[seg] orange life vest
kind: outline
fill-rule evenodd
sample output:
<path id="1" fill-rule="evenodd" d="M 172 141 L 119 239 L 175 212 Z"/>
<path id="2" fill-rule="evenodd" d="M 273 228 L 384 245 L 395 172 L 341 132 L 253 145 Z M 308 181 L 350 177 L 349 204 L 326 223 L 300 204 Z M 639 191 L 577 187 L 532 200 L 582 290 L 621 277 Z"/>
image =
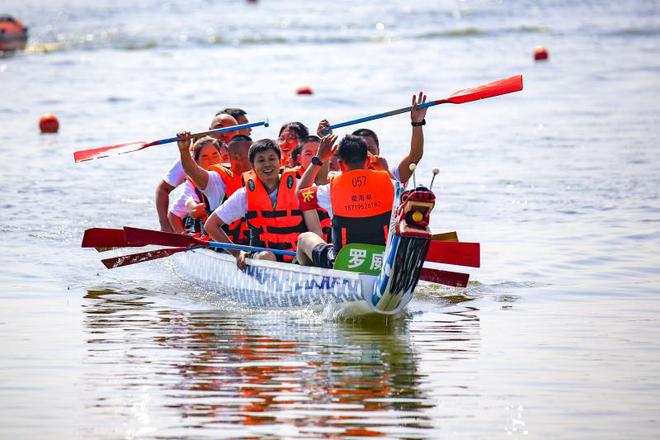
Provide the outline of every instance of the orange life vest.
<path id="1" fill-rule="evenodd" d="M 330 199 L 333 212 L 332 224 L 333 244 L 335 255 L 345 245 L 349 243 L 361 243 L 379 245 L 385 245 L 387 238 L 389 225 L 394 198 L 394 189 L 389 172 L 363 169 L 344 172 L 333 177 L 330 182 Z"/>
<path id="2" fill-rule="evenodd" d="M 222 203 L 243 186 L 243 177 L 239 174 L 235 173 L 224 165 L 211 165 L 207 171 L 215 171 L 221 178 L 225 185 L 225 196 L 222 200 Z M 231 241 L 237 244 L 248 244 L 250 240 L 248 233 L 248 227 L 244 218 L 240 218 L 229 224 L 222 227 L 225 232 Z"/>
<path id="3" fill-rule="evenodd" d="M 298 236 L 301 232 L 305 232 L 306 228 L 295 192 L 296 184 L 296 171 L 282 168 L 280 172 L 280 177 L 277 198 L 274 206 L 268 193 L 254 171 L 250 171 L 243 174 L 247 197 L 247 212 L 245 217 L 250 229 L 250 245 L 275 249 L 296 250 Z M 284 261 L 291 261 L 292 257 L 285 257 Z"/>

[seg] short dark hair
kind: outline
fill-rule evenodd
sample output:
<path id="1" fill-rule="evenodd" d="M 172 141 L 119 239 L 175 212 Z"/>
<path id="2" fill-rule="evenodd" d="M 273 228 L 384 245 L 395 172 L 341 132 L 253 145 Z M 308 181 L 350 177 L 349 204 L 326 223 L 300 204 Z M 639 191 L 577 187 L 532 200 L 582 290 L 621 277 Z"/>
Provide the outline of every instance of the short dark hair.
<path id="1" fill-rule="evenodd" d="M 363 165 L 367 158 L 367 146 L 362 137 L 351 135 L 347 135 L 340 141 L 336 156 L 350 166 L 355 167 Z"/>
<path id="2" fill-rule="evenodd" d="M 252 140 L 249 136 L 245 135 L 242 135 L 238 134 L 240 135 L 236 135 L 230 140 L 229 144 L 231 144 L 239 142 L 252 142 Z"/>
<path id="3" fill-rule="evenodd" d="M 226 108 L 222 110 L 218 112 L 217 112 L 215 116 L 217 116 L 221 114 L 227 114 L 235 118 L 236 120 L 238 117 L 245 116 L 247 113 L 243 109 L 239 108 Z"/>
<path id="4" fill-rule="evenodd" d="M 285 129 L 289 129 L 295 132 L 298 137 L 301 141 L 309 136 L 309 131 L 307 127 L 303 123 L 299 122 L 291 122 L 283 124 L 277 136 L 280 136 Z"/>
<path id="5" fill-rule="evenodd" d="M 375 142 L 376 146 L 380 147 L 379 146 L 379 141 L 377 136 L 375 132 L 369 129 L 365 128 L 361 128 L 357 130 L 355 130 L 352 134 L 352 135 L 362 137 L 371 137 Z"/>
<path id="6" fill-rule="evenodd" d="M 194 142 L 193 147 L 193 156 L 196 163 L 198 161 L 201 154 L 202 149 L 208 144 L 213 145 L 220 154 L 220 141 L 217 139 L 210 136 L 205 136 L 198 139 Z"/>
<path id="7" fill-rule="evenodd" d="M 320 142 L 320 138 L 318 136 L 314 135 L 310 135 L 306 137 L 302 143 L 304 144 L 310 142 Z"/>
<path id="8" fill-rule="evenodd" d="M 257 154 L 265 152 L 269 150 L 273 150 L 281 160 L 281 151 L 279 147 L 275 141 L 270 139 L 261 139 L 254 142 L 251 146 L 248 154 L 250 162 L 254 164 L 255 157 Z"/>

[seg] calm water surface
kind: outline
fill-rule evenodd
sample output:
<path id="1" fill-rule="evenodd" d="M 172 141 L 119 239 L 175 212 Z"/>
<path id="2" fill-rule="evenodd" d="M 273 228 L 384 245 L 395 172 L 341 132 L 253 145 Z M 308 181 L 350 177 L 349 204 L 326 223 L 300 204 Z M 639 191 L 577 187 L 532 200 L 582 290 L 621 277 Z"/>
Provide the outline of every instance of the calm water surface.
<path id="1" fill-rule="evenodd" d="M 25 53 L 0 59 L 0 153 L 4 160 L 0 183 L 0 438 L 421 438 L 658 438 L 660 434 L 660 149 L 660 4 L 656 1 L 593 2 L 515 1 L 362 2 L 261 1 L 111 2 L 4 0 L 0 9 L 24 20 L 31 28 L 31 45 Z M 178 279 L 165 261 L 106 271 L 98 253 L 78 248 L 86 227 L 157 226 L 152 191 L 178 152 L 173 144 L 130 155 L 75 165 L 71 153 L 82 148 L 167 137 L 182 129 L 204 130 L 217 110 L 229 106 L 243 106 L 254 121 L 268 114 L 274 127 L 254 130 L 254 137 L 275 137 L 280 123 L 298 119 L 313 127 L 322 117 L 338 122 L 407 105 L 413 92 L 421 89 L 437 100 L 457 90 L 519 73 L 525 76 L 525 92 L 476 103 L 432 108 L 427 115 L 425 155 L 417 179 L 428 183 L 433 166 L 442 169 L 435 186 L 438 201 L 431 224 L 436 232 L 457 230 L 462 240 L 482 242 L 482 268 L 470 270 L 472 282 L 466 290 L 421 286 L 406 314 L 396 319 L 352 320 L 306 310 L 287 312 L 239 308 Z M 378 132 L 384 154 L 394 162 L 408 149 L 410 130 L 405 115 L 367 125 Z M 62 125 L 59 135 L 39 136 L 36 127 L 39 114 L 56 112 Z M 534 64 L 530 52 L 539 43 L 550 49 L 550 62 Z M 316 93 L 310 97 L 295 96 L 294 89 L 309 83 Z"/>

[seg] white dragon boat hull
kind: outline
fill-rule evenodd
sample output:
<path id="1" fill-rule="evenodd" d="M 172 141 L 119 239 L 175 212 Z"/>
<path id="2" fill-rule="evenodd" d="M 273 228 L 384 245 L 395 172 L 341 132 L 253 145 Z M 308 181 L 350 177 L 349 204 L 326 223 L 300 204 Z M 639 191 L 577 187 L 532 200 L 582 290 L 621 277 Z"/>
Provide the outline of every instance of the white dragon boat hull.
<path id="1" fill-rule="evenodd" d="M 260 260 L 249 260 L 249 265 L 244 272 L 237 268 L 235 259 L 231 255 L 206 249 L 195 249 L 172 256 L 174 271 L 183 279 L 197 285 L 206 291 L 216 293 L 224 299 L 240 305 L 257 308 L 282 309 L 310 308 L 320 310 L 329 305 L 337 305 L 350 310 L 352 315 L 379 312 L 369 305 L 376 276 L 352 272 L 304 266 Z"/>

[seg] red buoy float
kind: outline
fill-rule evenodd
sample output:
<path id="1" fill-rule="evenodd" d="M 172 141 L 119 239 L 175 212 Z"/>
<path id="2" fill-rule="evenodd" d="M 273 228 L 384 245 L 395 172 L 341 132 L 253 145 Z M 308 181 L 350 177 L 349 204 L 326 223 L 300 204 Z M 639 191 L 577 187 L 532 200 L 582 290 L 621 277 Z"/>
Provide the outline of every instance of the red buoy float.
<path id="1" fill-rule="evenodd" d="M 51 114 L 45 114 L 40 117 L 39 123 L 39 127 L 42 133 L 57 133 L 59 129 L 59 123 L 58 119 L 55 115 Z"/>
<path id="2" fill-rule="evenodd" d="M 28 34 L 27 29 L 21 22 L 8 15 L 0 15 L 0 52 L 5 51 L 12 51 L 24 49 L 27 43 Z"/>
<path id="3" fill-rule="evenodd" d="M 534 49 L 534 59 L 537 61 L 543 61 L 548 60 L 549 56 L 547 49 L 542 46 L 539 46 Z"/>
<path id="4" fill-rule="evenodd" d="M 301 86 L 296 89 L 296 93 L 299 95 L 312 95 L 313 93 L 313 91 L 311 87 L 307 85 L 303 86 Z"/>

